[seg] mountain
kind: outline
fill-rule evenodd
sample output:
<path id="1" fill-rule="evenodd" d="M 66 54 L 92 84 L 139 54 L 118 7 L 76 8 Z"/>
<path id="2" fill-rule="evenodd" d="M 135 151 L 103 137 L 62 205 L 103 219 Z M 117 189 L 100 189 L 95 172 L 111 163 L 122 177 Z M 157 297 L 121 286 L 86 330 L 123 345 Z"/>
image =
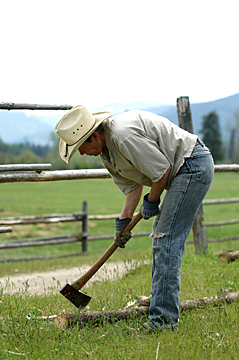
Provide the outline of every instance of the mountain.
<path id="1" fill-rule="evenodd" d="M 14 110 L 10 111 L 4 110 L 0 110 L 0 138 L 3 142 L 11 144 L 16 143 L 26 142 L 43 145 L 49 144 L 50 138 L 50 133 L 54 131 L 55 124 L 59 121 L 62 116 L 62 112 L 51 112 L 55 115 L 48 115 L 42 116 L 26 113 L 22 111 L 18 111 Z M 194 133 L 199 134 L 202 124 L 202 117 L 212 111 L 215 111 L 219 116 L 221 132 L 224 140 L 228 142 L 230 126 L 235 121 L 234 114 L 235 111 L 239 110 L 239 93 L 234 95 L 213 101 L 201 103 L 192 103 L 191 106 L 192 117 L 193 121 Z M 166 117 L 176 124 L 178 124 L 176 101 L 175 99 L 175 105 L 164 105 L 154 102 L 141 101 L 129 104 L 125 103 L 117 103 L 109 104 L 100 108 L 90 109 L 92 112 L 105 111 L 110 111 L 115 115 L 121 112 L 131 110 L 138 109 L 150 111 L 162 116 Z"/>
<path id="2" fill-rule="evenodd" d="M 28 142 L 33 144 L 44 145 L 49 144 L 50 138 L 50 133 L 54 131 L 54 126 L 60 118 L 56 115 L 50 116 L 37 116 L 33 115 L 27 116 L 25 112 L 21 111 L 11 110 L 13 111 L 0 110 L 0 139 L 5 143 L 11 144 L 16 143 L 21 143 Z"/>
<path id="3" fill-rule="evenodd" d="M 218 114 L 222 136 L 227 140 L 229 136 L 230 125 L 235 122 L 234 112 L 238 110 L 239 112 L 239 93 L 234 95 L 224 98 L 208 102 L 200 103 L 194 103 L 190 104 L 192 116 L 194 133 L 199 134 L 202 126 L 202 120 L 203 116 L 213 111 L 214 111 Z M 178 125 L 177 108 L 175 100 L 175 105 L 162 105 L 143 101 L 135 103 L 131 104 L 113 104 L 99 108 L 95 111 L 101 111 L 108 110 L 116 114 L 120 112 L 120 111 L 124 111 L 136 109 L 147 110 L 167 118 L 174 123 Z"/>

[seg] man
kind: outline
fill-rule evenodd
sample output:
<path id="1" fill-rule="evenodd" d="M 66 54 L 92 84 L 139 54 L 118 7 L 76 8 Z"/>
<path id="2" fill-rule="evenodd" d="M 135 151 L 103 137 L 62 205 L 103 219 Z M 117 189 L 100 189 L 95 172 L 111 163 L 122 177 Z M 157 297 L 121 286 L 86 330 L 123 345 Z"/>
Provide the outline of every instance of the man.
<path id="1" fill-rule="evenodd" d="M 100 156 L 104 165 L 111 175 L 114 182 L 125 195 L 125 202 L 120 215 L 115 221 L 115 241 L 118 246 L 125 247 L 125 243 L 130 239 L 131 233 L 123 233 L 124 228 L 130 221 L 141 198 L 143 186 L 151 187 L 150 193 L 144 196 L 140 211 L 145 220 L 155 216 L 152 235 L 153 239 L 152 244 L 153 253 L 152 268 L 152 288 L 148 319 L 144 326 L 149 329 L 158 330 L 167 327 L 178 330 L 180 279 L 181 263 L 183 258 L 186 240 L 191 229 L 198 209 L 209 188 L 213 178 L 214 166 L 212 157 L 208 149 L 196 135 L 188 133 L 172 123 L 167 119 L 146 111 L 129 111 L 112 117 L 111 113 L 107 112 L 91 114 L 84 106 L 76 106 L 67 113 L 57 124 L 55 129 L 60 138 L 59 152 L 62 159 L 68 163 L 78 149 L 81 155 Z M 159 209 L 161 193 L 166 191 Z"/>

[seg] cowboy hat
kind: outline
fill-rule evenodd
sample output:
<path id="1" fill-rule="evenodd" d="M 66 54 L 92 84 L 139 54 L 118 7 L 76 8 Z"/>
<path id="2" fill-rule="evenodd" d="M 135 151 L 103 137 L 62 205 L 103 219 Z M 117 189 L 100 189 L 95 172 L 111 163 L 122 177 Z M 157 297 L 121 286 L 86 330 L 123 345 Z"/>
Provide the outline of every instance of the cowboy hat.
<path id="1" fill-rule="evenodd" d="M 62 159 L 67 163 L 69 163 L 72 156 L 77 150 L 105 119 L 113 115 L 109 112 L 99 112 L 91 114 L 84 105 L 77 105 L 70 110 L 57 124 L 55 128 L 56 132 L 60 138 L 59 148 L 59 152 Z"/>

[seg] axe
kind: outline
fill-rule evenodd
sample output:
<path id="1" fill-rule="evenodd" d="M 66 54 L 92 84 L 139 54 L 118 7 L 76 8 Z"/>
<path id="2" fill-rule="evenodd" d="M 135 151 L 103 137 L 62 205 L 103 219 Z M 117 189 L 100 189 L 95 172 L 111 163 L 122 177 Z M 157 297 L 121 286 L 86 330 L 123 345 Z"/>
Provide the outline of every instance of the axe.
<path id="1" fill-rule="evenodd" d="M 99 259 L 84 275 L 74 281 L 71 285 L 67 283 L 59 292 L 66 297 L 70 301 L 78 308 L 82 309 L 85 308 L 90 301 L 91 297 L 79 291 L 91 278 L 100 268 L 108 259 L 115 251 L 118 247 L 114 241 L 112 244 Z M 134 227 L 140 220 L 142 217 L 140 211 L 130 222 L 126 227 L 123 232 L 131 231 Z"/>

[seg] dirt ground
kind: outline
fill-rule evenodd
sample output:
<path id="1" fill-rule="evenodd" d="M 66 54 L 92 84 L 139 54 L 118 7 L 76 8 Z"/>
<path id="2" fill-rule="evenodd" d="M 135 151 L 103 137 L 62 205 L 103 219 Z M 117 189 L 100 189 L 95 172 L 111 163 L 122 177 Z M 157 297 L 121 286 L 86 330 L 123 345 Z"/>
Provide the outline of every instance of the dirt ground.
<path id="1" fill-rule="evenodd" d="M 11 294 L 15 292 L 21 291 L 28 294 L 38 294 L 55 293 L 59 291 L 67 282 L 71 283 L 86 272 L 90 267 L 89 265 L 84 265 L 79 268 L 75 267 L 66 269 L 59 269 L 52 271 L 38 273 L 24 274 L 18 274 L 11 276 L 6 276 L 0 277 L 0 287 L 3 287 L 3 292 Z M 92 282 L 96 281 L 100 281 L 106 279 L 114 280 L 122 276 L 125 272 L 129 271 L 129 269 L 133 264 L 126 264 L 122 261 L 117 263 L 111 262 L 106 263 L 89 281 L 85 286 L 89 286 Z"/>

